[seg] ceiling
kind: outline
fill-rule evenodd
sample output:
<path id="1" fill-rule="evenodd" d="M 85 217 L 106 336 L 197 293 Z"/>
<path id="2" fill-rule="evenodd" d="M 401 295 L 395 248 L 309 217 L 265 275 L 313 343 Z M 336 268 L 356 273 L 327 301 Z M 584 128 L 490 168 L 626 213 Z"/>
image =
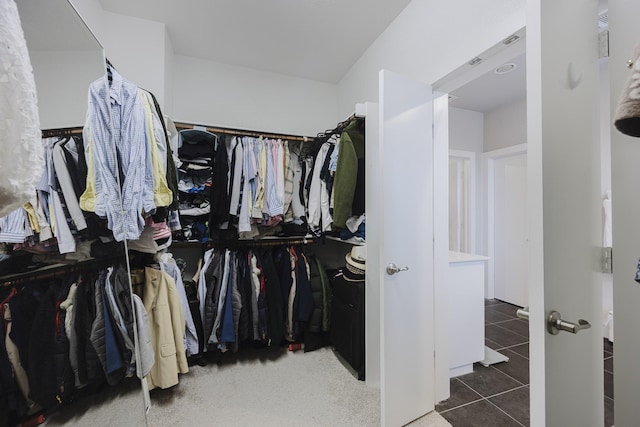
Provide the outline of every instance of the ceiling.
<path id="1" fill-rule="evenodd" d="M 497 74 L 492 70 L 450 93 L 450 106 L 452 107 L 476 111 L 486 113 L 514 102 L 525 97 L 526 93 L 526 55 L 522 54 L 508 62 L 516 65 L 516 68 L 506 74 Z"/>
<path id="2" fill-rule="evenodd" d="M 110 12 L 165 23 L 175 53 L 230 64 L 324 82 L 337 83 L 364 52 L 408 4 L 410 0 L 183 0 L 99 0 L 104 9 Z"/>

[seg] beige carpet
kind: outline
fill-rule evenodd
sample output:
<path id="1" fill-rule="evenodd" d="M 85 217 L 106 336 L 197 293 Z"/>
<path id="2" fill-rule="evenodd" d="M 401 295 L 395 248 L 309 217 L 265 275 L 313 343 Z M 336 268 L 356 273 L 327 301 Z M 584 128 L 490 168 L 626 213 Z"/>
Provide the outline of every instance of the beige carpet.
<path id="1" fill-rule="evenodd" d="M 298 427 L 333 426 L 380 426 L 379 390 L 355 379 L 336 357 L 332 350 L 325 348 L 311 353 L 244 349 L 237 354 L 211 355 L 207 366 L 192 366 L 189 373 L 182 376 L 178 386 L 167 390 L 155 390 L 151 392 L 152 407 L 148 415 L 148 425 L 154 427 L 175 426 L 294 426 Z M 49 426 L 66 425 L 98 427 L 103 426 L 145 426 L 142 397 L 137 381 L 129 381 L 114 387 L 110 387 L 98 395 L 79 400 L 50 417 L 45 423 Z M 441 416 L 434 412 L 414 422 L 410 426 L 450 426 Z"/>

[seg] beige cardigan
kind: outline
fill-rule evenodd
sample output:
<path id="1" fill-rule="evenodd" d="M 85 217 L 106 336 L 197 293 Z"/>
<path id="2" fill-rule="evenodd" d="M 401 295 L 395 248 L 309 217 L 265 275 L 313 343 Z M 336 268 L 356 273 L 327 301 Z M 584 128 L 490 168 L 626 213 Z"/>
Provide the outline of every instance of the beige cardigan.
<path id="1" fill-rule="evenodd" d="M 164 389 L 178 384 L 178 373 L 188 373 L 188 366 L 184 346 L 185 319 L 182 307 L 179 299 L 175 282 L 169 275 L 161 271 L 146 267 L 145 272 L 145 287 L 143 301 L 148 315 L 151 337 L 155 355 L 155 362 L 147 378 L 149 389 L 158 387 Z"/>

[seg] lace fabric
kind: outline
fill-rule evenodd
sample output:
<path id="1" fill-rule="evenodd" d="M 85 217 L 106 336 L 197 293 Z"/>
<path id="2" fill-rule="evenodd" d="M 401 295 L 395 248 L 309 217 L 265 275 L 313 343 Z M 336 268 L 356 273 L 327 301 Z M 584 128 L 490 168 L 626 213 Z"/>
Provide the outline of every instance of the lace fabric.
<path id="1" fill-rule="evenodd" d="M 34 186 L 39 180 L 43 172 L 44 164 L 35 82 L 31 64 L 15 0 L 0 0 L 0 218 L 27 202 L 34 193 Z"/>

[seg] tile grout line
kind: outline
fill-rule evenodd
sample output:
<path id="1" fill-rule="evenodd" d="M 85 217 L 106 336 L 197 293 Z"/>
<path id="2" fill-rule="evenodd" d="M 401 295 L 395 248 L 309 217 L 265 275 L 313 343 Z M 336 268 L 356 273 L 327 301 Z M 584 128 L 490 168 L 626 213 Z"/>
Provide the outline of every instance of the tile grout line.
<path id="1" fill-rule="evenodd" d="M 487 402 L 495 407 L 500 411 L 516 422 L 519 425 L 523 427 L 525 427 L 524 425 L 508 413 L 498 406 L 492 402 L 487 398 L 488 399 L 485 399 Z"/>
<path id="2" fill-rule="evenodd" d="M 457 406 L 453 408 L 450 408 L 446 410 L 442 411 L 443 412 L 447 412 L 451 410 L 459 408 L 467 405 L 473 403 L 477 402 L 485 398 L 479 393 L 471 387 L 455 376 L 454 378 L 456 380 L 479 396 L 479 398 L 474 400 Z"/>
<path id="3" fill-rule="evenodd" d="M 522 337 L 527 338 L 527 341 L 529 341 L 529 337 L 526 336 L 507 328 L 503 327 L 498 324 L 493 324 L 493 326 L 495 326 L 501 329 Z"/>
<path id="4" fill-rule="evenodd" d="M 480 396 L 481 397 L 477 399 L 460 405 L 455 407 L 451 408 L 441 411 L 436 411 L 440 414 L 441 414 L 467 406 L 471 404 L 479 402 L 483 400 L 487 400 Z"/>
<path id="5" fill-rule="evenodd" d="M 490 367 L 500 372 L 510 378 L 517 382 L 523 386 L 528 386 L 529 384 L 530 383 L 526 383 L 526 384 L 521 381 L 502 371 L 498 369 L 493 366 Z M 511 389 L 514 390 L 520 387 L 515 387 L 517 388 Z M 488 396 L 491 397 L 493 396 Z M 508 363 L 507 361 L 506 363 Z"/>

